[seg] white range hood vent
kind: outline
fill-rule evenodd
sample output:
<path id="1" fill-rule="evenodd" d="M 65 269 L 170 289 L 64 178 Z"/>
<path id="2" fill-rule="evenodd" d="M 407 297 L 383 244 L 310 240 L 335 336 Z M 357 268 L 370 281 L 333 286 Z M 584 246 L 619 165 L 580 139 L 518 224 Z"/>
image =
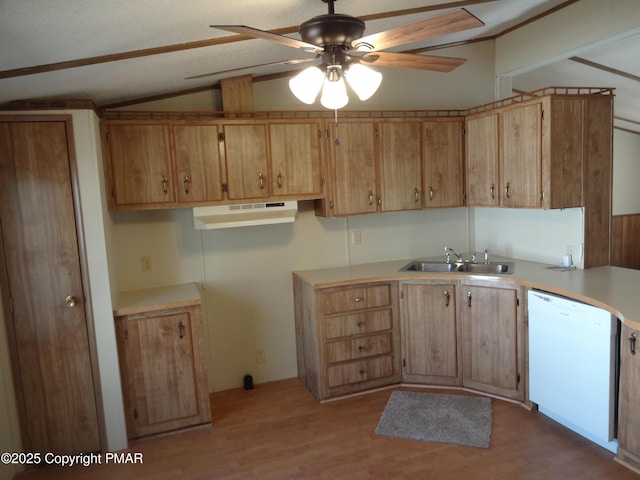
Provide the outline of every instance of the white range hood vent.
<path id="1" fill-rule="evenodd" d="M 239 227 L 270 224 L 294 222 L 298 208 L 297 201 L 285 201 L 283 202 L 270 202 L 198 207 L 193 208 L 194 220 L 194 225 L 196 229 L 215 229 Z"/>

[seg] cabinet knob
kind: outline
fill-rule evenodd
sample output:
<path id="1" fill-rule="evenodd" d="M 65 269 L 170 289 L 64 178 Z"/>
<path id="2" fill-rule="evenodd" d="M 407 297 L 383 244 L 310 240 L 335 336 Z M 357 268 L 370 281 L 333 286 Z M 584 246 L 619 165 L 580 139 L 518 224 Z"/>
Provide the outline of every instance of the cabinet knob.
<path id="1" fill-rule="evenodd" d="M 430 185 L 429 190 L 429 198 L 431 202 L 433 200 L 434 192 L 433 188 Z"/>
<path id="2" fill-rule="evenodd" d="M 472 299 L 472 295 L 470 291 L 467 294 L 468 304 L 468 308 L 471 308 Z"/>
<path id="3" fill-rule="evenodd" d="M 635 355 L 636 353 L 635 347 L 637 338 L 637 333 L 633 331 L 629 337 L 629 343 L 630 351 L 632 355 Z"/>
<path id="4" fill-rule="evenodd" d="M 416 204 L 419 200 L 419 190 L 418 188 L 414 188 L 414 202 L 416 202 Z"/>
<path id="5" fill-rule="evenodd" d="M 445 307 L 449 307 L 450 301 L 450 295 L 449 291 L 445 290 L 444 292 L 445 300 Z"/>
<path id="6" fill-rule="evenodd" d="M 277 173 L 277 184 L 278 188 L 282 188 L 282 182 L 283 176 L 281 172 L 279 170 Z"/>
<path id="7" fill-rule="evenodd" d="M 72 308 L 76 306 L 78 302 L 78 298 L 70 295 L 66 297 L 65 300 L 66 305 L 70 308 Z"/>
<path id="8" fill-rule="evenodd" d="M 490 189 L 491 198 L 494 199 L 495 199 L 495 183 L 492 183 Z"/>
<path id="9" fill-rule="evenodd" d="M 368 194 L 369 204 L 369 205 L 373 205 L 373 198 L 374 200 L 373 192 L 370 190 Z"/>
<path id="10" fill-rule="evenodd" d="M 178 325 L 178 328 L 179 338 L 182 339 L 184 338 L 185 330 L 185 324 L 181 321 L 179 321 L 177 327 Z"/>
<path id="11" fill-rule="evenodd" d="M 510 182 L 507 182 L 505 188 L 505 195 L 508 200 L 510 197 Z"/>
<path id="12" fill-rule="evenodd" d="M 265 183 L 265 181 L 263 173 L 259 173 L 258 176 L 259 185 L 260 189 L 264 189 Z"/>
<path id="13" fill-rule="evenodd" d="M 168 193 L 168 180 L 166 176 L 161 177 L 161 181 L 164 193 Z"/>
<path id="14" fill-rule="evenodd" d="M 362 302 L 363 299 L 360 297 L 355 297 L 354 300 L 355 303 L 359 303 Z"/>
<path id="15" fill-rule="evenodd" d="M 191 180 L 189 176 L 184 176 L 183 180 L 184 190 L 187 195 L 189 192 L 189 186 L 191 182 Z"/>

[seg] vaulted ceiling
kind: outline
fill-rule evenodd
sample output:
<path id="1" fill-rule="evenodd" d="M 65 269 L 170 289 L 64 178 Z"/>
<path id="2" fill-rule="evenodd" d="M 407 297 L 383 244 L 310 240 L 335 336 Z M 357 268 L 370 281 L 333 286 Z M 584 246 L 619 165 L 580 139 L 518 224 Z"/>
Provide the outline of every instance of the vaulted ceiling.
<path id="1" fill-rule="evenodd" d="M 135 103 L 149 99 L 212 88 L 223 78 L 250 73 L 257 80 L 290 75 L 302 66 L 286 64 L 264 65 L 286 60 L 309 59 L 313 54 L 261 39 L 254 39 L 212 28 L 211 24 L 247 25 L 298 39 L 298 25 L 312 17 L 327 13 L 327 4 L 320 0 L 245 0 L 223 1 L 201 0 L 0 0 L 0 105 L 23 99 L 88 98 L 101 107 Z M 472 0 L 447 2 L 440 0 L 336 0 L 335 12 L 362 18 L 366 23 L 366 35 L 463 8 L 484 22 L 484 26 L 411 43 L 389 49 L 395 52 L 411 51 L 447 56 L 444 46 L 496 38 L 512 29 L 570 6 L 577 0 Z M 550 85 L 616 87 L 616 122 L 631 130 L 640 131 L 640 37 L 639 33 L 604 42 L 571 58 L 563 58 L 514 77 L 513 85 L 516 90 L 531 90 Z M 212 75 L 191 79 L 186 78 L 207 73 Z"/>

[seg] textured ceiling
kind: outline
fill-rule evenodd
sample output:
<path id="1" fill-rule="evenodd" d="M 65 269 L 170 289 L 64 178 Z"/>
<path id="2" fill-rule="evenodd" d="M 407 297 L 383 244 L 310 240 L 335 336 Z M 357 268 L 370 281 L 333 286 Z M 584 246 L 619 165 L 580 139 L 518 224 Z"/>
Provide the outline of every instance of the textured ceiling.
<path id="1" fill-rule="evenodd" d="M 295 27 L 308 18 L 327 13 L 327 5 L 319 0 L 237 0 L 231 1 L 191 0 L 0 0 L 0 104 L 23 99 L 46 98 L 90 98 L 99 106 L 109 105 L 208 87 L 226 77 L 249 73 L 256 77 L 295 70 L 300 66 L 284 65 L 256 68 L 185 81 L 188 76 L 237 69 L 284 60 L 309 58 L 309 53 L 263 40 L 247 40 L 200 46 L 197 42 L 219 42 L 220 38 L 235 35 L 211 28 L 210 24 L 245 24 L 264 30 L 290 28 L 289 36 L 298 38 Z M 335 3 L 335 12 L 364 17 L 380 14 L 388 18 L 366 20 L 366 35 L 450 11 L 462 5 L 486 24 L 482 27 L 402 46 L 392 50 L 400 51 L 466 41 L 497 35 L 514 26 L 567 2 L 563 0 L 514 0 L 445 2 L 441 0 L 340 0 Z M 549 85 L 610 86 L 616 87 L 616 115 L 632 120 L 627 126 L 640 131 L 640 124 L 633 126 L 634 119 L 639 121 L 640 36 L 629 36 L 623 40 L 604 44 L 580 55 L 584 59 L 629 74 L 625 76 L 567 59 L 563 59 L 514 78 L 513 87 L 527 91 Z M 388 13 L 431 6 L 433 10 L 413 14 L 393 15 Z"/>

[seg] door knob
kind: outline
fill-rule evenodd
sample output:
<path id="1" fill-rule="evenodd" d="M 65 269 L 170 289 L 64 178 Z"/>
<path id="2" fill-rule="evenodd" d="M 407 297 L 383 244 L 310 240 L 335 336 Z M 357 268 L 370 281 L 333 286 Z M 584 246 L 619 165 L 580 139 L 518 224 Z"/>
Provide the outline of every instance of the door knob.
<path id="1" fill-rule="evenodd" d="M 78 302 L 78 298 L 70 295 L 65 298 L 65 302 L 67 306 L 71 308 L 76 306 L 76 305 Z"/>

